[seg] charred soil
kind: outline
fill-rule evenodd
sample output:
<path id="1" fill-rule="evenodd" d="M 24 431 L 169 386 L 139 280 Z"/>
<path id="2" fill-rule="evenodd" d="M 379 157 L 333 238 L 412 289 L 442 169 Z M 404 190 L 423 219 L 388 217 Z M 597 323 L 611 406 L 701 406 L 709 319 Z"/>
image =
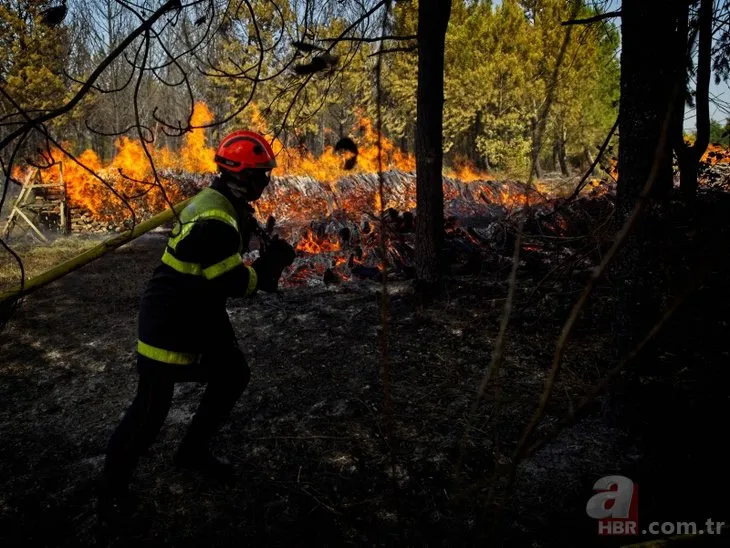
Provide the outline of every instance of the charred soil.
<path id="1" fill-rule="evenodd" d="M 107 442 L 136 390 L 135 349 L 138 299 L 165 243 L 165 232 L 150 233 L 27 297 L 0 341 L 0 538 L 3 546 L 253 545 L 386 546 L 619 546 L 628 539 L 602 539 L 584 509 L 595 481 L 606 474 L 625 474 L 642 486 L 640 509 L 658 520 L 683 519 L 722 519 L 724 510 L 702 482 L 716 477 L 712 492 L 727 484 L 712 432 L 727 417 L 726 351 L 714 343 L 726 334 L 727 289 L 725 265 L 700 290 L 680 322 L 672 323 L 659 351 L 666 371 L 643 371 L 619 397 L 598 400 L 591 413 L 521 464 L 511 494 L 497 481 L 493 503 L 487 501 L 492 473 L 503 469 L 534 409 L 550 368 L 556 337 L 586 278 L 585 270 L 566 272 L 559 283 L 538 283 L 555 268 L 528 252 L 518 272 L 517 299 L 509 325 L 504 362 L 473 417 L 469 412 L 492 355 L 507 291 L 508 262 L 484 262 L 481 271 L 449 276 L 446 294 L 424 306 L 408 280 L 388 283 L 388 322 L 381 322 L 381 284 L 368 280 L 283 289 L 279 294 L 229 301 L 229 314 L 252 370 L 252 381 L 216 440 L 215 450 L 237 465 L 237 480 L 223 485 L 174 469 L 171 459 L 204 389 L 199 383 L 178 384 L 170 414 L 150 455 L 142 459 L 132 486 L 135 500 L 131 515 L 103 527 L 97 523 L 95 489 Z M 547 432 L 617 363 L 611 351 L 612 279 L 600 282 L 571 339 L 563 369 L 536 437 Z M 470 428 L 461 454 L 468 419 Z"/>

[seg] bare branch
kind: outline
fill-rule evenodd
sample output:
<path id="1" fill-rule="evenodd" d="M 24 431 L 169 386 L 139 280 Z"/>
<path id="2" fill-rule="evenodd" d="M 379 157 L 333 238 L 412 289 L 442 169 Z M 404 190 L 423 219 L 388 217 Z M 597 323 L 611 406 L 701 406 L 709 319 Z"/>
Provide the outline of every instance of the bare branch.
<path id="1" fill-rule="evenodd" d="M 576 25 L 584 25 L 593 23 L 617 17 L 621 17 L 622 13 L 619 9 L 618 11 L 609 12 L 582 19 L 573 19 L 565 21 L 561 23 L 563 26 Z"/>
<path id="2" fill-rule="evenodd" d="M 509 482 L 511 486 L 514 479 L 518 462 L 524 456 L 524 452 L 531 437 L 541 420 L 550 397 L 560 368 L 567 341 L 585 305 L 597 282 L 605 273 L 620 249 L 627 240 L 648 202 L 650 194 L 659 175 L 662 153 L 669 138 L 669 131 L 672 119 L 673 105 L 677 95 L 677 89 L 675 88 L 672 100 L 664 121 L 662 131 L 657 145 L 655 159 L 647 181 L 639 196 L 629 217 L 617 235 L 611 247 L 604 257 L 599 266 L 595 268 L 579 299 L 575 304 L 561 331 L 556 346 L 550 373 L 547 380 L 537 408 L 530 422 L 525 429 L 513 455 Z"/>
<path id="3" fill-rule="evenodd" d="M 353 42 L 362 42 L 366 43 L 381 42 L 385 40 L 400 40 L 405 41 L 418 39 L 417 35 L 394 36 L 386 35 L 387 36 L 373 37 L 375 38 L 355 37 L 324 38 L 317 39 L 318 41 L 325 42 L 333 42 L 335 43 L 348 41 Z"/>
<path id="4" fill-rule="evenodd" d="M 388 48 L 379 50 L 369 55 L 368 57 L 380 56 L 391 53 L 402 52 L 413 52 L 417 50 L 417 46 L 413 45 L 415 46 L 405 47 Z"/>
<path id="5" fill-rule="evenodd" d="M 592 164 L 572 193 L 560 206 L 563 206 L 577 197 L 590 176 L 596 168 L 609 144 L 611 139 L 618 128 L 619 121 L 618 117 L 609 132 Z M 554 210 L 557 211 L 558 207 Z"/>
<path id="6" fill-rule="evenodd" d="M 42 124 L 72 110 L 93 87 L 95 82 L 111 63 L 140 35 L 151 28 L 164 14 L 180 5 L 180 0 L 168 0 L 146 20 L 127 36 L 96 68 L 85 83 L 65 105 L 36 118 L 32 119 L 19 128 L 12 132 L 0 141 L 0 150 L 4 149 L 7 145 L 27 130 L 38 124 Z"/>

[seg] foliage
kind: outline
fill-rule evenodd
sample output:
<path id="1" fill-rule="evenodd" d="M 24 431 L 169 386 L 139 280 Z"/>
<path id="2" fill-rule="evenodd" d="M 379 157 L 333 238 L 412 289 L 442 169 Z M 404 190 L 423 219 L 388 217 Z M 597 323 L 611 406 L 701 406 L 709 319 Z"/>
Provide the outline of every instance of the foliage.
<path id="1" fill-rule="evenodd" d="M 62 27 L 53 28 L 40 23 L 40 13 L 52 3 L 45 0 L 30 0 L 21 3 L 10 0 L 0 0 L 0 82 L 7 93 L 25 110 L 41 110 L 53 108 L 61 103 L 69 84 L 63 76 L 64 64 L 67 52 L 68 29 Z M 15 110 L 3 96 L 0 100 L 0 108 L 6 112 Z"/>
<path id="2" fill-rule="evenodd" d="M 565 32 L 560 23 L 568 17 L 568 3 L 555 0 L 535 0 L 528 2 L 506 0 L 496 7 L 490 2 L 469 2 L 458 0 L 453 2 L 446 47 L 444 126 L 444 148 L 452 162 L 457 158 L 465 158 L 482 167 L 491 167 L 524 175 L 527 169 L 533 128 L 545 97 L 551 73 Z M 617 108 L 619 69 L 615 54 L 618 44 L 618 32 L 611 24 L 586 27 L 576 32 L 558 81 L 556 103 L 548 121 L 549 135 L 552 140 L 560 140 L 568 155 L 578 156 L 599 146 L 615 119 Z M 413 112 L 417 60 L 413 55 L 397 54 L 388 61 L 386 127 L 399 137 L 407 133 Z M 411 3 L 399 3 L 396 8 L 395 25 L 401 35 L 415 32 L 415 6 Z M 584 14 L 592 13 L 585 7 Z"/>
<path id="3" fill-rule="evenodd" d="M 730 119 L 726 120 L 724 125 L 713 119 L 710 122 L 710 143 L 722 145 L 730 145 Z"/>
<path id="4" fill-rule="evenodd" d="M 249 3 L 213 0 L 186 8 L 165 21 L 149 44 L 147 65 L 161 68 L 139 72 L 142 40 L 135 41 L 99 78 L 98 85 L 73 112 L 56 121 L 57 132 L 74 145 L 74 153 L 92 147 L 104 160 L 113 155 L 119 133 L 152 139 L 156 146 L 174 149 L 184 142 L 179 128 L 191 122 L 193 102 L 204 101 L 213 113 L 212 139 L 235 127 L 249 127 L 275 134 L 286 144 L 319 154 L 341 137 L 355 133 L 362 116 L 375 120 L 378 97 L 374 77 L 382 15 L 369 17 L 346 33 L 348 40 L 333 44 L 330 53 L 339 57 L 334 69 L 307 75 L 296 74 L 295 65 L 309 62 L 316 52 L 298 51 L 291 43 L 300 39 L 325 49 L 350 26 L 359 4 L 348 2 L 327 2 L 318 7 L 298 0 L 255 0 Z M 565 29 L 560 23 L 568 17 L 568 3 L 560 0 L 505 0 L 499 4 L 484 0 L 454 0 L 446 41 L 445 64 L 444 150 L 447 167 L 464 161 L 479 168 L 500 170 L 519 176 L 527 173 L 534 131 Z M 26 109 L 48 108 L 61 104 L 138 23 L 131 10 L 112 0 L 71 0 L 72 9 L 63 24 L 53 29 L 39 24 L 36 15 L 51 3 L 46 0 L 33 0 L 22 5 L 12 0 L 0 0 L 0 75 L 7 89 Z M 565 156 L 579 159 L 599 146 L 615 118 L 618 86 L 617 31 L 610 22 L 577 28 L 557 85 L 555 103 L 548 119 L 543 161 L 552 162 L 555 143 Z M 414 151 L 417 63 L 413 39 L 388 40 L 381 47 L 396 50 L 383 55 L 382 119 L 384 134 L 407 152 Z M 407 37 L 417 34 L 417 1 L 393 3 L 388 22 L 388 35 Z"/>

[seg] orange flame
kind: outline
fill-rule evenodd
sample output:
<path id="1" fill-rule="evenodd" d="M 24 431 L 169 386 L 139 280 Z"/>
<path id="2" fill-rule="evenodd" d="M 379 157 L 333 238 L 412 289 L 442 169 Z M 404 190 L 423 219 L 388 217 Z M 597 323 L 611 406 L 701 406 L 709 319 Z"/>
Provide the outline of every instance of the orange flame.
<path id="1" fill-rule="evenodd" d="M 378 133 L 373 127 L 371 121 L 362 115 L 357 125 L 354 129 L 354 140 L 358 142 L 358 152 L 355 166 L 350 170 L 345 170 L 345 161 L 347 157 L 347 153 L 336 152 L 333 146 L 326 147 L 322 155 L 316 158 L 307 151 L 293 151 L 285 148 L 280 141 L 275 140 L 273 147 L 281 170 L 288 175 L 310 176 L 316 180 L 326 183 L 332 183 L 343 176 L 355 173 L 370 173 L 377 172 L 379 167 L 378 157 L 382 158 L 382 166 L 383 170 L 395 169 L 408 172 L 415 171 L 415 159 L 412 155 L 402 152 L 389 139 L 382 137 L 378 149 Z"/>
<path id="2" fill-rule="evenodd" d="M 454 167 L 451 169 L 446 169 L 445 171 L 447 175 L 463 182 L 469 182 L 490 180 L 494 180 L 494 177 L 486 172 L 477 169 L 473 166 L 463 157 L 457 157 L 454 162 Z"/>
<path id="3" fill-rule="evenodd" d="M 135 211 L 156 213 L 185 197 L 178 184 L 164 177 L 159 177 L 159 184 L 155 181 L 151 160 L 157 173 L 164 170 L 173 170 L 194 173 L 215 173 L 214 150 L 206 145 L 205 129 L 197 128 L 186 134 L 181 149 L 175 152 L 166 148 L 144 147 L 140 141 L 123 136 L 115 141 L 116 154 L 111 162 L 105 165 L 93 150 L 87 149 L 77 156 L 75 161 L 56 148 L 51 151 L 56 163 L 41 174 L 45 182 L 59 183 L 62 175 L 65 184 L 68 203 L 71 208 L 80 208 L 89 212 L 98 220 L 116 220 L 129 217 L 130 211 L 124 200 L 129 202 Z M 214 118 L 204 103 L 195 103 L 190 125 L 197 126 L 206 124 Z M 71 144 L 63 143 L 65 149 L 71 148 Z M 19 172 L 16 178 L 23 180 Z"/>
<path id="4" fill-rule="evenodd" d="M 311 254 L 318 254 L 324 252 L 339 251 L 341 248 L 339 241 L 335 241 L 328 239 L 317 239 L 314 235 L 311 229 L 307 229 L 307 234 L 296 244 L 296 249 Z"/>
<path id="5" fill-rule="evenodd" d="M 59 151 L 54 151 L 55 158 L 63 160 L 63 176 L 71 208 L 83 208 L 97 219 L 117 222 L 130 216 L 125 200 L 131 201 L 135 210 L 141 213 L 155 213 L 186 197 L 182 186 L 168 172 L 203 174 L 215 173 L 214 148 L 208 145 L 206 128 L 196 128 L 187 133 L 179 150 L 157 147 L 123 136 L 116 141 L 116 154 L 111 162 L 103 162 L 93 150 L 86 150 L 77 157 L 80 165 Z M 415 173 L 415 157 L 403 152 L 390 140 L 378 134 L 371 121 L 362 115 L 351 130 L 351 137 L 359 146 L 354 168 L 345 170 L 345 155 L 330 146 L 316 159 L 309 151 L 287 148 L 277 138 L 272 144 L 279 165 L 274 171 L 275 176 L 308 176 L 334 190 L 336 181 L 346 176 L 392 170 Z M 378 192 L 350 197 L 335 196 L 336 207 L 346 213 L 360 214 L 367 211 L 376 214 L 391 207 L 402 210 L 416 208 L 415 183 L 401 196 L 392 196 L 386 191 L 382 204 Z M 299 217 L 328 212 L 332 205 L 320 195 L 305 196 L 297 194 L 277 196 L 275 200 L 264 197 L 255 204 L 259 216 L 284 212 Z M 444 173 L 465 182 L 493 179 L 490 175 L 475 169 L 464 159 L 457 159 L 455 168 Z M 268 124 L 256 105 L 251 104 L 244 112 L 245 126 L 265 134 L 268 130 Z M 192 127 L 208 125 L 214 118 L 206 104 L 199 102 L 194 105 L 191 123 Z M 526 197 L 504 191 L 491 193 L 495 202 L 514 205 L 525 204 Z M 311 234 L 300 243 L 301 250 L 316 249 L 327 250 L 327 243 L 318 242 Z M 60 168 L 56 166 L 43 172 L 44 179 L 60 180 Z"/>
<path id="6" fill-rule="evenodd" d="M 702 157 L 701 161 L 708 164 L 713 165 L 720 163 L 730 163 L 730 150 L 728 147 L 715 144 L 710 144 Z"/>
<path id="7" fill-rule="evenodd" d="M 180 154 L 183 170 L 192 173 L 215 173 L 217 170 L 217 166 L 214 161 L 215 149 L 206 146 L 206 137 L 204 128 L 198 128 L 193 130 L 185 136 L 184 145 Z M 192 127 L 202 126 L 211 122 L 214 118 L 212 114 L 204 103 L 197 103 L 194 108 L 191 123 Z"/>

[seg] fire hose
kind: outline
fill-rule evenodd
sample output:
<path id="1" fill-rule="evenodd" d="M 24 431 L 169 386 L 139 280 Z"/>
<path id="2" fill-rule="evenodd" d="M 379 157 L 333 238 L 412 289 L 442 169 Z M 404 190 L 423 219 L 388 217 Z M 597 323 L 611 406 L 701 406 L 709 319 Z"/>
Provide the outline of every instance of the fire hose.
<path id="1" fill-rule="evenodd" d="M 24 296 L 81 267 L 115 249 L 158 227 L 173 218 L 173 212 L 179 213 L 191 199 L 187 199 L 137 225 L 130 230 L 100 244 L 39 275 L 32 278 L 26 283 L 12 290 L 0 292 L 0 305 L 12 299 L 17 299 Z M 265 250 L 266 246 L 279 237 L 271 234 L 275 221 L 271 216 L 264 229 L 252 216 L 252 224 L 254 232 L 260 240 L 261 251 Z"/>
<path id="2" fill-rule="evenodd" d="M 20 298 L 66 275 L 113 250 L 129 242 L 169 221 L 173 218 L 174 213 L 179 213 L 192 198 L 189 198 L 137 225 L 130 230 L 106 241 L 28 280 L 28 282 L 12 290 L 0 292 L 0 306 L 12 300 Z M 275 222 L 274 217 L 269 217 L 266 227 L 262 227 L 252 215 L 251 224 L 254 234 L 259 238 L 261 253 L 273 241 L 278 239 L 278 235 L 272 235 Z"/>
<path id="3" fill-rule="evenodd" d="M 18 299 L 87 264 L 92 261 L 121 246 L 156 228 L 172 219 L 174 214 L 179 213 L 190 200 L 189 198 L 135 226 L 131 229 L 112 238 L 72 258 L 43 273 L 28 280 L 28 282 L 12 290 L 0 292 L 0 306 L 13 299 Z"/>

